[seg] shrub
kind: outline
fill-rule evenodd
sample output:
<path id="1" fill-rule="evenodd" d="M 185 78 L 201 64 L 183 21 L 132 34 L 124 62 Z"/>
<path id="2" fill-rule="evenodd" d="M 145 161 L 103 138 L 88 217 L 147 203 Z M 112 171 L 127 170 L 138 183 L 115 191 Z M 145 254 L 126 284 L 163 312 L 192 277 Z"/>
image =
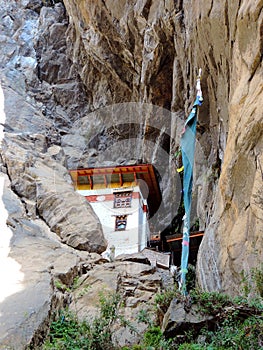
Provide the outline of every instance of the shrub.
<path id="1" fill-rule="evenodd" d="M 151 327 L 145 332 L 142 343 L 143 347 L 144 350 L 158 350 L 160 349 L 165 350 L 169 350 L 170 348 L 171 341 L 165 339 L 160 327 Z"/>
<path id="2" fill-rule="evenodd" d="M 150 310 L 141 310 L 138 314 L 137 321 L 145 323 L 148 327 L 142 336 L 139 344 L 123 347 L 122 350 L 169 350 L 173 349 L 186 350 L 222 350 L 226 349 L 233 350 L 255 350 L 263 348 L 263 304 L 260 292 L 262 275 L 262 269 L 251 271 L 251 278 L 257 286 L 259 293 L 253 298 L 242 295 L 232 299 L 227 295 L 216 292 L 204 292 L 194 288 L 186 298 L 175 288 L 156 294 L 155 299 L 155 312 L 160 310 L 165 313 L 174 297 L 185 303 L 188 309 L 194 303 L 202 313 L 213 315 L 212 322 L 208 322 L 200 329 L 194 329 L 184 334 L 180 334 L 171 340 L 166 340 L 160 328 L 153 323 Z M 51 324 L 48 337 L 42 349 L 47 350 L 114 350 L 113 337 L 113 326 L 117 323 L 128 328 L 133 332 L 138 332 L 121 314 L 122 301 L 119 294 L 101 294 L 98 315 L 92 322 L 78 320 L 77 316 L 65 310 L 59 313 L 56 318 Z M 62 286 L 57 282 L 57 288 Z"/>
<path id="3" fill-rule="evenodd" d="M 56 320 L 51 323 L 49 337 L 48 335 L 48 340 L 44 343 L 43 348 L 44 350 L 49 349 L 55 350 L 70 349 L 80 349 L 85 348 L 89 349 L 89 339 L 84 336 L 88 333 L 89 329 L 89 325 L 85 322 L 79 322 L 75 316 L 71 313 L 67 311 L 63 311 L 57 316 Z"/>
<path id="4" fill-rule="evenodd" d="M 92 322 L 78 320 L 77 316 L 66 310 L 59 313 L 56 318 L 51 324 L 48 338 L 44 344 L 42 349 L 63 350 L 79 350 L 85 349 L 88 350 L 110 350 L 114 349 L 112 338 L 113 333 L 112 326 L 115 321 L 120 321 L 121 324 L 129 327 L 129 323 L 123 319 L 119 312 L 120 306 L 120 296 L 117 294 L 110 294 L 106 296 L 101 294 L 100 299 L 99 316 L 95 318 Z"/>
<path id="5" fill-rule="evenodd" d="M 172 300 L 175 298 L 182 298 L 182 296 L 176 287 L 172 289 L 168 289 L 161 293 L 157 293 L 154 300 L 155 304 L 155 308 L 160 309 L 161 309 L 164 314 L 168 309 Z"/>
<path id="6" fill-rule="evenodd" d="M 255 293 L 260 297 L 263 298 L 263 264 L 262 262 L 258 268 L 252 268 L 250 272 L 246 273 L 243 269 L 241 272 L 241 280 L 243 296 L 247 298 L 254 292 Z"/>
<path id="7" fill-rule="evenodd" d="M 256 290 L 258 292 L 259 296 L 263 298 L 263 264 L 262 262 L 259 268 L 253 268 L 251 271 L 252 279 L 255 284 Z"/>
<path id="8" fill-rule="evenodd" d="M 206 314 L 215 314 L 226 306 L 231 304 L 230 297 L 225 294 L 216 292 L 204 292 L 198 289 L 193 289 L 190 294 L 192 299 L 192 302 L 198 305 L 200 311 Z"/>
<path id="9" fill-rule="evenodd" d="M 218 330 L 213 333 L 210 333 L 210 337 L 207 338 L 207 340 L 211 346 L 215 349 L 250 350 L 257 350 L 261 348 L 263 343 L 263 320 L 257 317 L 251 317 L 244 321 L 236 320 L 230 320 L 226 319 L 218 329 Z"/>
<path id="10" fill-rule="evenodd" d="M 181 344 L 178 349 L 179 350 L 204 350 L 203 346 L 198 344 L 194 344 L 184 343 L 185 344 Z"/>

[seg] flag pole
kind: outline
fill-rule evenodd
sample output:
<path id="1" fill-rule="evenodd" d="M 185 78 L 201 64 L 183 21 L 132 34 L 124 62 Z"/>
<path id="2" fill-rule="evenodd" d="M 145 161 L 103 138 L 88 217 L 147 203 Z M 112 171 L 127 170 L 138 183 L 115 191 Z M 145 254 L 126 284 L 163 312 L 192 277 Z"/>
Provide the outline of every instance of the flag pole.
<path id="1" fill-rule="evenodd" d="M 183 295 L 187 295 L 186 282 L 186 275 L 188 271 L 189 246 L 190 244 L 190 218 L 191 210 L 192 194 L 193 174 L 194 158 L 195 148 L 196 130 L 197 118 L 198 106 L 201 106 L 203 99 L 201 87 L 201 77 L 202 71 L 200 67 L 198 74 L 196 82 L 196 97 L 191 111 L 186 121 L 181 138 L 181 143 L 182 159 L 184 168 L 183 185 L 183 196 L 184 202 L 185 214 L 183 218 L 184 223 L 183 228 L 182 253 L 181 258 L 181 275 L 180 280 L 179 287 Z"/>

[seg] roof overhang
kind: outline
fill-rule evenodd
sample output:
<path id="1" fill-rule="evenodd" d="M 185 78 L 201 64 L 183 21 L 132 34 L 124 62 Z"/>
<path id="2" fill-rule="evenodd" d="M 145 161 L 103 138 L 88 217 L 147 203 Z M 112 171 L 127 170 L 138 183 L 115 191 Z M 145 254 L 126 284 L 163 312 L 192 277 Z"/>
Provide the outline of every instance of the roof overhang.
<path id="1" fill-rule="evenodd" d="M 107 188 L 128 188 L 136 186 L 140 186 L 143 197 L 147 199 L 150 215 L 153 215 L 157 210 L 161 202 L 161 194 L 153 165 L 149 164 L 142 164 L 138 165 L 133 165 L 109 167 L 86 168 L 69 170 L 76 191 L 82 189 L 89 190 Z"/>

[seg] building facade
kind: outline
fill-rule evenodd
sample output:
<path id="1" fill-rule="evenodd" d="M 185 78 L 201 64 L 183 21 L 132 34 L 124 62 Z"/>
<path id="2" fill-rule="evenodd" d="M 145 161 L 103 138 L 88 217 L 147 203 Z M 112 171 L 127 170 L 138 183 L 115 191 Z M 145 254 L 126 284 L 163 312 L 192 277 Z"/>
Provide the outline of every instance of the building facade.
<path id="1" fill-rule="evenodd" d="M 141 251 L 146 247 L 150 239 L 148 220 L 150 213 L 149 202 L 149 198 L 154 198 L 154 194 L 158 187 L 152 165 L 147 164 L 145 165 L 124 166 L 81 169 L 71 170 L 70 172 L 74 185 L 76 191 L 85 197 L 100 220 L 105 237 L 108 242 L 108 246 L 105 255 L 113 257 L 122 254 L 129 254 Z"/>

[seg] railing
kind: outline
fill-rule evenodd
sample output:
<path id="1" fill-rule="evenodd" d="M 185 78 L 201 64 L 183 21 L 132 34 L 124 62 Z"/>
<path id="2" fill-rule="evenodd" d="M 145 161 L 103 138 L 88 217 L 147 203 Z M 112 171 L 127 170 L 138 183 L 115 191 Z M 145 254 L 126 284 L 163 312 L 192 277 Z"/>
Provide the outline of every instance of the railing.
<path id="1" fill-rule="evenodd" d="M 183 236 L 181 233 L 179 238 L 177 235 L 177 237 L 173 237 L 169 238 L 169 236 L 166 236 L 166 242 L 168 243 L 176 241 L 183 240 Z M 196 238 L 194 237 L 204 236 L 204 231 L 193 231 L 195 232 L 190 232 L 190 238 Z"/>

